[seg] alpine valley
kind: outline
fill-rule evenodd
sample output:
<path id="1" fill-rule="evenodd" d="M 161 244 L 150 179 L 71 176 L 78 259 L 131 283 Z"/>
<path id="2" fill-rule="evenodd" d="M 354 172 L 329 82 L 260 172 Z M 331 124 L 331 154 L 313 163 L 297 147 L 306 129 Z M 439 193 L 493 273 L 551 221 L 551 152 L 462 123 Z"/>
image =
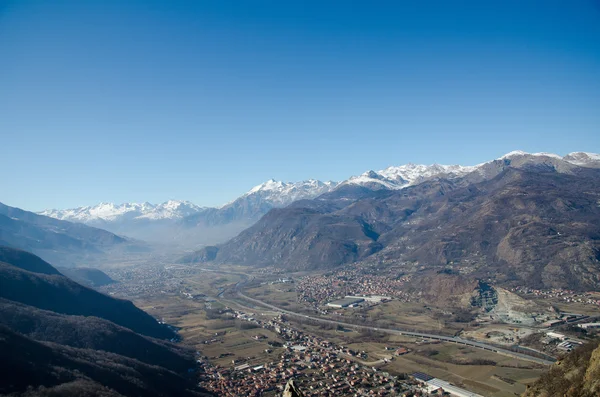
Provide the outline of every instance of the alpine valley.
<path id="1" fill-rule="evenodd" d="M 396 396 L 439 395 L 508 397 L 525 393 L 526 397 L 598 396 L 598 334 L 600 323 L 600 154 L 577 152 L 564 155 L 516 151 L 477 165 L 400 165 L 353 176 L 339 182 L 311 180 L 299 182 L 266 181 L 219 208 L 205 207 L 186 201 L 97 205 L 35 213 L 0 204 L 0 393 L 15 396 L 196 396 L 369 395 Z"/>

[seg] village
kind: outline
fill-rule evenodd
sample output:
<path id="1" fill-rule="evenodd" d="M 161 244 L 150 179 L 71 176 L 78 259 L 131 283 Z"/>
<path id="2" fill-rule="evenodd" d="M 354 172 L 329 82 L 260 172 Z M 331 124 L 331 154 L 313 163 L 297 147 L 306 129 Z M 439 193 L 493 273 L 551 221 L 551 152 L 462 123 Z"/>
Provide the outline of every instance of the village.
<path id="1" fill-rule="evenodd" d="M 366 363 L 360 359 L 365 358 L 364 352 L 358 352 L 343 346 L 339 346 L 322 338 L 294 329 L 284 316 L 279 315 L 268 321 L 263 321 L 254 317 L 254 313 L 248 313 L 226 309 L 224 313 L 228 313 L 234 318 L 251 323 L 274 332 L 286 342 L 282 344 L 270 343 L 275 346 L 281 345 L 283 350 L 277 361 L 261 363 L 251 358 L 247 360 L 233 359 L 230 366 L 213 365 L 208 357 L 199 357 L 198 361 L 202 369 L 200 381 L 205 388 L 223 396 L 280 396 L 287 381 L 292 378 L 301 388 L 306 397 L 350 395 L 355 396 L 390 396 L 443 395 L 448 390 L 448 395 L 477 397 L 478 395 L 438 379 L 432 382 L 433 377 L 420 373 L 412 375 L 393 376 L 376 368 L 379 363 L 386 363 L 398 356 L 409 352 L 405 347 L 390 348 L 392 355 L 372 363 Z M 255 339 L 266 339 L 261 335 L 256 335 Z M 218 338 L 207 342 L 218 342 Z"/>
<path id="2" fill-rule="evenodd" d="M 403 291 L 406 282 L 410 281 L 410 276 L 405 276 L 394 278 L 388 276 L 365 271 L 365 269 L 357 268 L 338 270 L 331 274 L 324 275 L 306 276 L 299 279 L 295 284 L 295 288 L 298 295 L 298 302 L 317 308 L 318 307 L 328 303 L 334 299 L 349 296 L 365 296 L 369 295 L 378 296 L 385 296 L 407 302 L 411 300 L 411 296 Z"/>
<path id="3" fill-rule="evenodd" d="M 585 293 L 562 289 L 536 289 L 523 286 L 519 286 L 510 289 L 510 291 L 525 297 L 553 298 L 567 303 L 577 303 L 585 305 L 592 305 L 600 307 L 600 293 L 593 293 L 587 292 Z"/>

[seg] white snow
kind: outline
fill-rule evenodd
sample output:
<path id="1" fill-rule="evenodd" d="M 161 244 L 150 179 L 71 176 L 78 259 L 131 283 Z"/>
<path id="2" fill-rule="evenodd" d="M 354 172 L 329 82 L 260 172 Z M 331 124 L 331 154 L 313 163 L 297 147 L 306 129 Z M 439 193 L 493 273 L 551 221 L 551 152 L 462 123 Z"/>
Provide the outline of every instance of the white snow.
<path id="1" fill-rule="evenodd" d="M 271 179 L 263 183 L 254 187 L 249 191 L 234 201 L 228 204 L 229 205 L 236 201 L 245 199 L 250 197 L 254 199 L 259 199 L 274 205 L 286 205 L 296 200 L 313 198 L 332 190 L 337 186 L 337 182 L 328 181 L 324 182 L 318 180 L 310 179 L 305 181 L 295 182 L 287 182 L 277 181 Z"/>
<path id="2" fill-rule="evenodd" d="M 369 171 L 358 176 L 353 176 L 341 184 L 353 184 L 366 186 L 374 184 L 386 189 L 396 190 L 419 183 L 430 178 L 444 175 L 445 177 L 452 178 L 463 176 L 475 170 L 476 166 L 446 165 L 435 164 L 429 165 L 422 165 L 409 163 L 401 166 L 391 166 L 383 170 L 377 171 Z"/>
<path id="3" fill-rule="evenodd" d="M 587 152 L 571 152 L 562 159 L 576 165 L 581 166 L 593 165 L 600 166 L 600 154 L 591 153 Z"/>
<path id="4" fill-rule="evenodd" d="M 107 203 L 102 202 L 98 205 L 81 207 L 63 210 L 47 210 L 40 213 L 42 215 L 48 216 L 63 220 L 82 222 L 98 221 L 100 220 L 112 222 L 127 219 L 179 219 L 202 210 L 204 208 L 187 201 L 180 201 L 170 200 L 164 203 L 155 205 L 147 202 L 141 203 L 125 203 L 121 204 Z"/>
<path id="5" fill-rule="evenodd" d="M 499 158 L 501 159 L 505 159 L 514 157 L 519 156 L 526 156 L 526 155 L 539 157 L 541 156 L 550 157 L 558 159 L 562 159 L 563 157 L 559 155 L 547 152 L 531 153 L 523 152 L 525 151 L 515 150 L 517 151 L 512 151 Z"/>

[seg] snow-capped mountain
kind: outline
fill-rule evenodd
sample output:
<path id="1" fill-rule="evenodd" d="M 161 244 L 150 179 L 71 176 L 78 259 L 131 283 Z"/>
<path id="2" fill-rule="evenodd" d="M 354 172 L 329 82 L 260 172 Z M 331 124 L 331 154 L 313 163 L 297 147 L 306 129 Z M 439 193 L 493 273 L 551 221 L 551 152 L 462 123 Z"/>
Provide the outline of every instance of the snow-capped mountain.
<path id="1" fill-rule="evenodd" d="M 210 226 L 230 224 L 235 223 L 242 227 L 246 227 L 253 223 L 272 208 L 283 207 L 295 201 L 303 199 L 311 199 L 333 190 L 338 184 L 332 181 L 324 182 L 312 179 L 298 182 L 284 182 L 271 179 L 252 188 L 245 194 L 217 209 L 209 209 L 186 218 L 182 221 L 188 226 Z"/>
<path id="2" fill-rule="evenodd" d="M 474 173 L 483 178 L 493 177 L 494 173 L 491 169 L 497 169 L 498 164 L 508 161 L 516 162 L 516 164 L 543 165 L 554 168 L 559 172 L 568 172 L 575 166 L 593 168 L 600 168 L 600 154 L 581 152 L 574 152 L 564 156 L 551 153 L 529 153 L 522 151 L 512 151 L 495 160 L 472 166 L 452 165 L 419 165 L 410 163 L 405 165 L 389 167 L 379 171 L 371 170 L 342 182 L 337 186 L 350 185 L 359 185 L 374 190 L 386 189 L 395 190 L 418 184 L 428 179 L 441 177 L 451 179 L 462 177 L 468 174 Z"/>
<path id="3" fill-rule="evenodd" d="M 40 215 L 50 216 L 57 219 L 85 223 L 91 223 L 99 221 L 110 222 L 118 222 L 128 220 L 145 220 L 180 219 L 203 210 L 204 208 L 187 201 L 182 201 L 170 200 L 160 204 L 152 204 L 147 202 L 141 203 L 125 203 L 121 204 L 103 203 L 93 206 L 78 207 L 73 209 L 59 210 L 54 209 L 41 212 Z"/>
<path id="4" fill-rule="evenodd" d="M 508 166 L 523 168 L 530 167 L 540 167 L 562 173 L 573 173 L 580 167 L 600 168 L 600 154 L 574 152 L 563 157 L 552 153 L 528 153 L 521 151 L 513 151 L 495 160 L 472 166 L 432 164 L 428 165 L 408 164 L 390 167 L 377 171 L 369 171 L 341 182 L 324 182 L 312 179 L 298 182 L 284 182 L 271 179 L 252 188 L 246 193 L 219 208 L 201 207 L 187 201 L 177 201 L 171 200 L 161 204 L 139 203 L 126 203 L 122 204 L 102 203 L 92 206 L 63 210 L 46 210 L 40 214 L 63 220 L 85 223 L 89 225 L 101 227 L 115 233 L 150 241 L 179 241 L 188 240 L 200 244 L 208 237 L 211 244 L 232 237 L 258 220 L 271 209 L 286 206 L 297 200 L 314 198 L 347 185 L 361 186 L 373 190 L 396 190 L 415 185 L 432 178 L 447 178 L 452 179 L 467 176 L 471 182 L 492 178 Z"/>
<path id="5" fill-rule="evenodd" d="M 302 199 L 310 199 L 333 190 L 339 183 L 331 181 L 324 182 L 312 179 L 299 182 L 282 182 L 271 179 L 261 184 L 256 186 L 236 200 L 228 205 L 233 204 L 235 201 L 254 196 L 260 196 L 261 199 L 269 202 L 277 206 L 283 206 L 295 201 Z"/>
<path id="6" fill-rule="evenodd" d="M 449 178 L 455 178 L 463 176 L 476 170 L 476 166 L 446 165 L 432 164 L 434 165 L 419 165 L 410 163 L 402 166 L 392 166 L 379 171 L 370 170 L 358 176 L 354 176 L 343 182 L 339 185 L 344 185 L 348 184 L 355 185 L 360 185 L 375 190 L 383 189 L 396 190 L 420 183 L 430 178 L 443 176 Z"/>

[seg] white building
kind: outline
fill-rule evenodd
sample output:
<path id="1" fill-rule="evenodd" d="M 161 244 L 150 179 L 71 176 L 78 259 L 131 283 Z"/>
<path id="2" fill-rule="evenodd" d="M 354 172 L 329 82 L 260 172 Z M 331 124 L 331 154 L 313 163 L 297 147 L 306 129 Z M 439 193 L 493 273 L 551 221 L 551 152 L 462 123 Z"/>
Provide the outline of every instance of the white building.
<path id="1" fill-rule="evenodd" d="M 589 323 L 579 324 L 578 327 L 585 329 L 593 329 L 600 328 L 600 322 L 595 322 L 597 323 Z"/>
<path id="2" fill-rule="evenodd" d="M 554 332 L 548 332 L 545 334 L 549 337 L 561 340 L 562 341 L 563 341 L 568 338 L 566 336 L 566 335 Z"/>
<path id="3" fill-rule="evenodd" d="M 369 296 L 347 296 L 344 298 L 351 299 L 361 299 L 365 301 L 375 303 L 379 303 L 383 301 L 387 301 L 392 299 L 391 297 L 385 296 L 376 295 L 373 295 Z"/>
<path id="4" fill-rule="evenodd" d="M 429 375 L 419 372 L 412 375 L 424 384 L 423 389 L 429 393 L 436 392 L 441 390 L 448 393 L 454 397 L 484 397 L 480 395 L 453 385 L 443 380 L 436 378 L 434 378 Z"/>

